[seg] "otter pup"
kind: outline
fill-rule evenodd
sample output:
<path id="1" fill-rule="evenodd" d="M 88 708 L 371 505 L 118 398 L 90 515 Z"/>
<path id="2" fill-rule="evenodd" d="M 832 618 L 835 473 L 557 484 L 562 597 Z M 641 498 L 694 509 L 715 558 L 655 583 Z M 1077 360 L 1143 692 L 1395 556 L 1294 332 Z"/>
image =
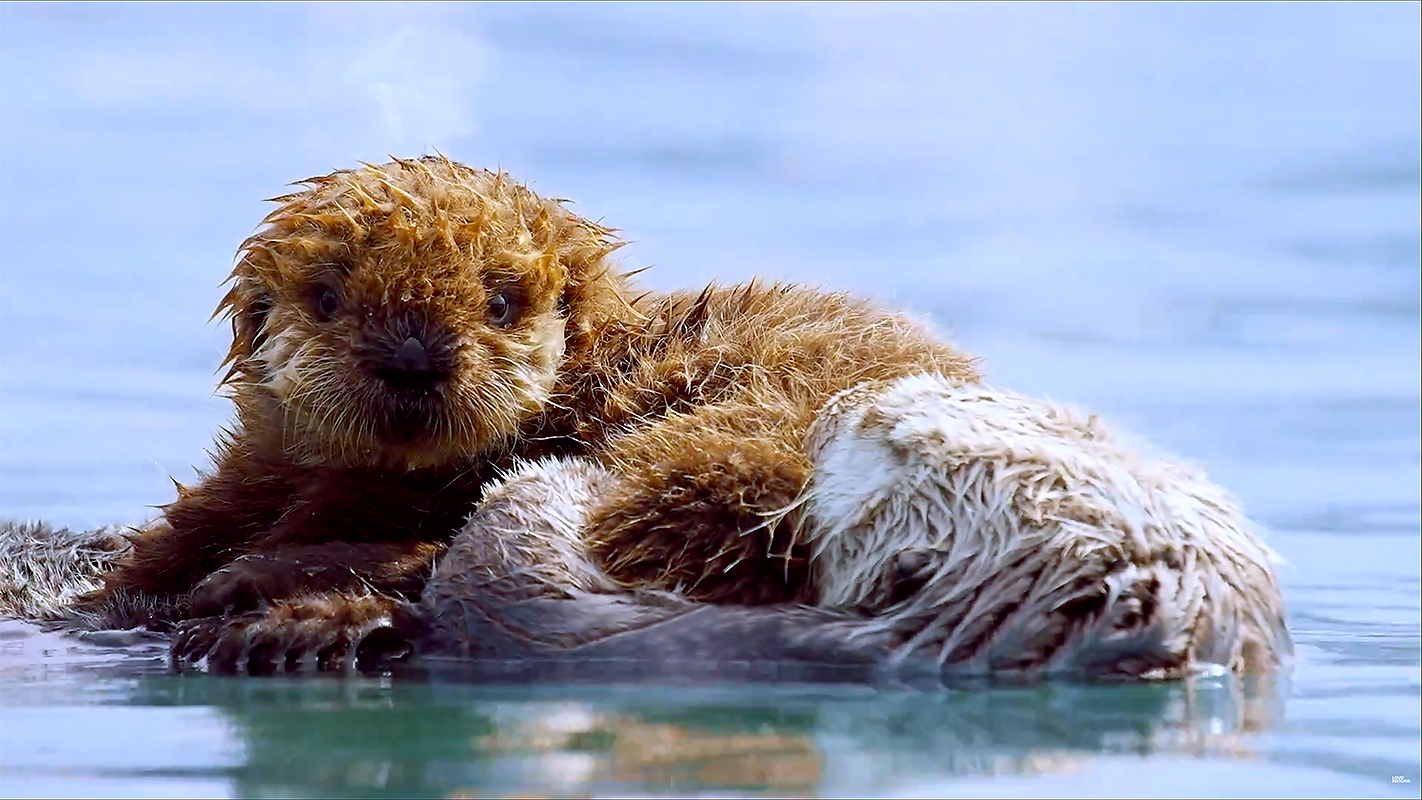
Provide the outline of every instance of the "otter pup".
<path id="1" fill-rule="evenodd" d="M 502 652 L 519 649 L 519 638 L 583 654 L 638 645 L 695 653 L 750 637 L 803 653 L 824 651 L 855 617 L 849 663 L 892 641 L 896 659 L 931 652 L 934 663 L 990 671 L 1056 668 L 1143 675 L 1218 656 L 1232 666 L 1264 664 L 1281 648 L 1264 633 L 1281 609 L 1267 555 L 1224 494 L 1183 470 L 1141 465 L 1090 425 L 980 389 L 973 361 L 918 323 L 846 295 L 761 283 L 641 295 L 606 260 L 619 245 L 610 232 L 498 175 L 433 157 L 312 178 L 245 243 L 221 311 L 233 317 L 230 386 L 239 423 L 219 445 L 216 471 L 169 505 L 91 602 L 103 604 L 125 593 L 191 597 L 173 649 L 180 661 L 206 657 L 215 668 L 350 664 L 378 630 L 401 626 L 438 557 L 492 480 L 520 461 L 550 455 L 584 459 L 594 471 L 583 497 L 582 524 L 515 529 L 445 562 L 433 606 L 481 630 L 505 629 Z M 671 620 L 646 636 L 623 635 L 655 619 Z M 733 633 L 699 640 L 696 625 Z M 471 525 L 500 508 L 498 491 Z"/>
<path id="2" fill-rule="evenodd" d="M 607 230 L 499 174 L 429 157 L 308 179 L 301 191 L 275 199 L 280 205 L 243 245 L 218 313 L 231 318 L 233 334 L 224 383 L 237 409 L 236 423 L 217 441 L 214 469 L 163 509 L 162 518 L 132 537 L 132 551 L 79 608 L 94 613 L 121 603 L 121 596 L 188 597 L 175 613 L 146 621 L 159 627 L 182 617 L 212 617 L 259 610 L 278 598 L 318 597 L 347 606 L 354 624 L 389 614 L 389 596 L 417 597 L 436 557 L 476 504 L 481 487 L 516 450 L 538 449 L 522 435 L 552 400 L 566 349 L 578 349 L 609 318 L 628 313 L 626 280 L 608 265 L 607 256 L 620 245 Z"/>
<path id="3" fill-rule="evenodd" d="M 265 613 L 278 599 L 311 600 L 342 631 L 387 619 L 396 598 L 417 595 L 436 557 L 478 501 L 482 487 L 515 459 L 552 454 L 584 456 L 624 477 L 594 511 L 587 532 L 589 551 L 618 587 L 677 591 L 690 600 L 751 605 L 810 599 L 807 550 L 794 537 L 797 499 L 809 474 L 803 439 L 816 410 L 835 393 L 856 384 L 930 371 L 975 381 L 973 361 L 919 324 L 863 300 L 801 287 L 753 284 L 688 292 L 638 294 L 607 258 L 621 244 L 610 232 L 500 175 L 429 156 L 314 178 L 281 203 L 243 247 L 219 313 L 231 316 L 234 336 L 225 383 L 237 406 L 237 425 L 218 442 L 215 470 L 194 487 L 183 487 L 160 521 L 136 535 L 132 552 L 87 604 L 102 607 L 121 593 L 191 596 L 180 616 L 206 620 L 187 624 L 246 636 L 236 616 Z"/>

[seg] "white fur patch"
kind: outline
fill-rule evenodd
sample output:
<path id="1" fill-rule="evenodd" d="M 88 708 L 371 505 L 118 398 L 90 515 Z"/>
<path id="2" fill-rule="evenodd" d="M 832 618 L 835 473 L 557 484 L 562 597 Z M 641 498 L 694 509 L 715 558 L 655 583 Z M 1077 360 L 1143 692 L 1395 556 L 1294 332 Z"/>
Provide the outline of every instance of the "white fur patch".
<path id="1" fill-rule="evenodd" d="M 277 399 L 285 400 L 300 384 L 300 367 L 296 354 L 303 340 L 289 327 L 285 327 L 274 335 L 269 335 L 258 350 L 253 354 L 253 358 L 264 365 L 264 372 L 268 377 L 265 385 Z"/>
<path id="2" fill-rule="evenodd" d="M 530 342 L 531 346 L 530 357 L 525 365 L 521 368 L 520 381 L 532 390 L 534 406 L 539 409 L 548 401 L 557 378 L 557 372 L 565 353 L 566 320 L 561 317 L 555 317 L 538 326 Z"/>
<path id="3" fill-rule="evenodd" d="M 938 646 L 942 660 L 958 660 L 1032 638 L 1032 613 L 1045 615 L 1093 592 L 1109 599 L 1100 618 L 1081 621 L 1098 626 L 1096 642 L 1082 630 L 1062 650 L 1081 649 L 1122 633 L 1112 625 L 1148 627 L 1156 659 L 1209 657 L 1234 665 L 1247 647 L 1283 650 L 1282 601 L 1270 565 L 1274 558 L 1227 492 L 1206 480 L 1199 470 L 1155 458 L 1143 458 L 1122 445 L 1094 416 L 1006 392 L 928 374 L 846 391 L 827 405 L 807 437 L 814 467 L 805 505 L 821 606 L 882 611 L 900 552 L 918 552 L 927 564 L 921 590 L 892 614 L 927 619 L 920 644 Z M 1079 577 L 1112 574 L 1104 583 L 1073 589 Z M 1149 619 L 1138 620 L 1124 609 L 1140 605 Z M 1155 593 L 1144 606 L 1137 596 L 1145 586 Z M 982 624 L 1003 628 L 983 634 Z"/>

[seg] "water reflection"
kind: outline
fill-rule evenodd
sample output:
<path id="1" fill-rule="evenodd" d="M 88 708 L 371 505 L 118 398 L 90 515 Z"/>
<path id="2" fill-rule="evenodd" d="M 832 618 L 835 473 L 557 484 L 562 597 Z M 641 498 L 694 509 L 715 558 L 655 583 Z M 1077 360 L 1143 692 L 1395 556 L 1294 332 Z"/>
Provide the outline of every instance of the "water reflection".
<path id="1" fill-rule="evenodd" d="M 589 687 L 579 689 L 458 686 L 396 681 L 250 680 L 190 676 L 140 679 L 128 702 L 149 707 L 200 705 L 219 709 L 245 747 L 245 761 L 233 774 L 235 793 L 244 796 L 498 796 L 518 793 L 557 796 L 715 792 L 773 796 L 847 795 L 892 792 L 910 775 L 916 781 L 1074 769 L 1102 756 L 1164 753 L 1248 759 L 1259 754 L 1256 734 L 1282 722 L 1282 687 L 1273 679 L 1210 678 L 1178 684 L 1121 687 L 1050 686 L 970 692 L 898 693 L 862 689 Z"/>

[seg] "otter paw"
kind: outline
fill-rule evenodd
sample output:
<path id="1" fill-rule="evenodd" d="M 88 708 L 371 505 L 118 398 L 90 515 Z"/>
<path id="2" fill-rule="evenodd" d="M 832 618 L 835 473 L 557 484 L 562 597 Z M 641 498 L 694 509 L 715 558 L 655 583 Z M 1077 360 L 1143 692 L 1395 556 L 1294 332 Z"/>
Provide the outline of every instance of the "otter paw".
<path id="1" fill-rule="evenodd" d="M 175 671 L 203 665 L 209 673 L 262 675 L 283 672 L 351 672 L 382 668 L 409 655 L 412 641 L 402 621 L 415 616 L 402 607 L 409 604 L 383 596 L 329 597 L 318 596 L 276 603 L 262 611 L 230 616 L 212 616 L 185 620 L 174 630 L 169 659 Z"/>
<path id="2" fill-rule="evenodd" d="M 322 587 L 329 565 L 304 563 L 301 559 L 258 553 L 241 556 L 205 578 L 194 588 L 189 600 L 192 617 L 200 617 L 237 615 L 265 608 L 277 598 L 297 596 L 303 592 Z"/>
<path id="3" fill-rule="evenodd" d="M 283 595 L 281 589 L 291 581 L 269 557 L 257 553 L 241 557 L 207 576 L 192 591 L 189 602 L 192 617 L 214 617 L 236 615 L 258 610 L 268 605 L 272 598 Z"/>

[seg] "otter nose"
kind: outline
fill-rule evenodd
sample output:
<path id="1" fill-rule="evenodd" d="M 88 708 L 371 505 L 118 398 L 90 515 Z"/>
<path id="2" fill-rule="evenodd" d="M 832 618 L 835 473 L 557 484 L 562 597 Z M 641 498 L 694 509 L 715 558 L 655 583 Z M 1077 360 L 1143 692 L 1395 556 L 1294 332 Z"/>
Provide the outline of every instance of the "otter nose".
<path id="1" fill-rule="evenodd" d="M 420 388 L 427 387 L 444 377 L 443 372 L 437 368 L 425 346 L 418 338 L 411 336 L 391 351 L 384 363 L 376 371 L 377 376 L 391 386 L 399 388 Z"/>
<path id="2" fill-rule="evenodd" d="M 395 350 L 391 368 L 404 372 L 418 374 L 432 371 L 432 363 L 424 346 L 417 338 L 410 336 Z"/>

